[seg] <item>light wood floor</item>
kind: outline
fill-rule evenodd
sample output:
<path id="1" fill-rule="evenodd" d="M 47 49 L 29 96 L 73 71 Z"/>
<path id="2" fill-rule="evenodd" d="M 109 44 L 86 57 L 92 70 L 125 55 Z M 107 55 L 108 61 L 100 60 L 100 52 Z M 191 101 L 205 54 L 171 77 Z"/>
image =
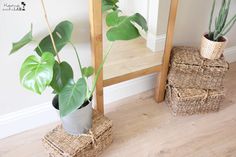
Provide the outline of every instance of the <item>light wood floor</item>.
<path id="1" fill-rule="evenodd" d="M 160 104 L 156 104 L 152 97 L 153 93 L 151 91 L 108 105 L 106 114 L 114 123 L 114 143 L 104 152 L 103 157 L 236 157 L 236 80 L 236 63 L 231 65 L 231 69 L 227 76 L 225 83 L 227 94 L 227 98 L 222 105 L 222 108 L 220 112 L 211 114 L 186 117 L 172 117 L 165 103 Z M 56 124 L 51 124 L 51 125 L 43 127 L 14 136 L 0 141 L 0 157 L 46 157 L 46 155 L 41 144 L 41 137 L 48 131 L 53 128 Z"/>

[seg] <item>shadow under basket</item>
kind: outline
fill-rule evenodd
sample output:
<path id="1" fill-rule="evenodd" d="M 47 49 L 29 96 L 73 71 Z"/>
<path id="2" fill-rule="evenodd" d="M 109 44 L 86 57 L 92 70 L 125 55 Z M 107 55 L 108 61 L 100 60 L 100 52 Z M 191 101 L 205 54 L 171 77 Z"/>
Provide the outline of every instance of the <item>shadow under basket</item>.
<path id="1" fill-rule="evenodd" d="M 219 111 L 221 102 L 222 102 L 225 97 L 225 93 L 223 89 L 215 90 L 194 89 L 186 88 L 177 88 L 169 86 L 168 85 L 166 96 L 167 103 L 173 115 L 179 115 L 184 116 L 189 115 L 206 113 Z"/>

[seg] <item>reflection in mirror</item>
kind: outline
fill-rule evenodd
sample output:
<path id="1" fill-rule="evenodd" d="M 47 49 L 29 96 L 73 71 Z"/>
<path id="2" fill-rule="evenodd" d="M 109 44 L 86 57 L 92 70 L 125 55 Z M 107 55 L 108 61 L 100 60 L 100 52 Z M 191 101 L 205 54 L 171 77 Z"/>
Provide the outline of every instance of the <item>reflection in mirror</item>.
<path id="1" fill-rule="evenodd" d="M 119 0 L 121 1 L 116 0 L 112 1 L 108 0 L 103 0 L 103 45 L 105 53 L 103 57 L 106 57 L 106 51 L 108 48 L 110 54 L 108 57 L 104 67 L 104 72 L 105 86 L 124 81 L 124 79 L 114 79 L 120 77 L 134 73 L 139 72 L 141 77 L 143 74 L 143 70 L 147 69 L 151 69 L 149 73 L 154 72 L 161 63 L 162 53 L 153 53 L 146 45 L 147 36 L 148 32 L 148 24 L 146 20 L 148 16 L 148 10 L 146 6 L 149 5 L 148 1 L 144 0 L 139 3 L 133 0 L 129 1 Z M 139 76 L 139 74 L 136 76 L 135 77 Z"/>

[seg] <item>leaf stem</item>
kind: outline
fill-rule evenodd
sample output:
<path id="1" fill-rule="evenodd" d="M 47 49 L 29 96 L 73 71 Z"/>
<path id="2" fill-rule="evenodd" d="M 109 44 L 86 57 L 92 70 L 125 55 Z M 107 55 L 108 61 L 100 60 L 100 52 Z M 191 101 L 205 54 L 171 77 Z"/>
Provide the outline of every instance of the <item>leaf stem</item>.
<path id="1" fill-rule="evenodd" d="M 82 65 L 79 57 L 78 52 L 74 44 L 70 41 L 69 42 L 73 48 L 75 52 L 77 58 L 77 62 L 78 60 L 80 71 L 83 78 L 84 76 L 82 70 Z"/>
<path id="2" fill-rule="evenodd" d="M 106 62 L 108 56 L 111 51 L 112 45 L 113 47 L 113 43 L 112 41 L 109 45 L 109 46 L 105 54 L 103 61 L 100 65 L 95 76 L 92 86 L 92 88 L 89 95 L 88 94 L 88 99 L 91 97 L 95 89 L 98 78 L 101 72 L 105 62 Z"/>
<path id="3" fill-rule="evenodd" d="M 39 45 L 38 43 L 38 47 L 41 53 L 42 55 L 43 53 L 43 52 L 40 46 Z"/>
<path id="4" fill-rule="evenodd" d="M 69 42 L 73 48 L 77 58 L 77 60 L 79 64 L 80 71 L 82 76 L 85 80 L 87 89 L 86 92 L 86 98 L 87 96 L 89 100 L 89 98 L 90 92 L 88 86 L 87 80 L 82 71 L 82 66 L 79 55 L 78 56 L 78 52 L 75 45 L 70 41 Z"/>
<path id="5" fill-rule="evenodd" d="M 41 53 L 42 55 L 43 53 L 43 52 L 37 41 L 33 40 L 31 41 L 38 45 L 39 50 Z"/>
<path id="6" fill-rule="evenodd" d="M 47 24 L 48 29 L 50 36 L 53 47 L 55 51 L 55 55 L 57 56 L 58 63 L 60 64 L 61 63 L 60 58 L 58 54 L 58 53 L 55 42 L 53 38 L 52 32 L 48 19 L 46 9 L 44 3 L 44 2 L 45 1 L 41 0 L 41 2 L 43 9 L 45 20 Z"/>

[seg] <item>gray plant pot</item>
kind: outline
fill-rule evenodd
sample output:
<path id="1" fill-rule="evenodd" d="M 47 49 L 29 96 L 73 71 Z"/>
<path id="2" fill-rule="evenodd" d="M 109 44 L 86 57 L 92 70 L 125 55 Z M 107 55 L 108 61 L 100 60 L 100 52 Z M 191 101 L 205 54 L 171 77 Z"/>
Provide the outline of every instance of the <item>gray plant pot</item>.
<path id="1" fill-rule="evenodd" d="M 73 112 L 68 115 L 64 117 L 61 117 L 62 125 L 65 131 L 70 134 L 79 136 L 78 135 L 87 133 L 92 127 L 92 102 L 85 102 L 85 104 L 80 108 L 74 112 Z M 55 105 L 56 103 L 58 104 L 58 99 L 56 96 L 53 101 L 53 106 L 58 109 Z M 57 100 L 55 100 L 56 98 Z"/>

